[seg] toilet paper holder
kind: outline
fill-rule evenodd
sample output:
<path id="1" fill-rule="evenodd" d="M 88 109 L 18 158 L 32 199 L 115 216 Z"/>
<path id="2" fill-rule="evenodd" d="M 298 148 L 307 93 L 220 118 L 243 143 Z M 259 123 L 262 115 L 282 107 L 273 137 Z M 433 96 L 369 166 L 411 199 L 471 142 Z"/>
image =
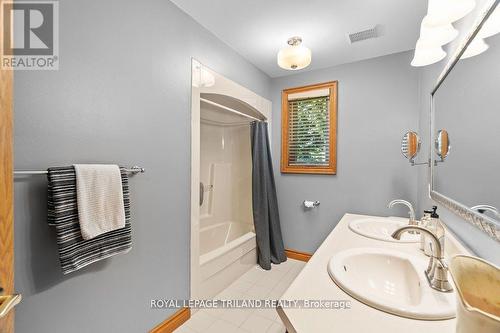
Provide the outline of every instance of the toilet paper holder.
<path id="1" fill-rule="evenodd" d="M 314 208 L 319 206 L 320 205 L 320 201 L 312 201 L 304 200 L 303 203 L 304 207 L 307 208 Z"/>

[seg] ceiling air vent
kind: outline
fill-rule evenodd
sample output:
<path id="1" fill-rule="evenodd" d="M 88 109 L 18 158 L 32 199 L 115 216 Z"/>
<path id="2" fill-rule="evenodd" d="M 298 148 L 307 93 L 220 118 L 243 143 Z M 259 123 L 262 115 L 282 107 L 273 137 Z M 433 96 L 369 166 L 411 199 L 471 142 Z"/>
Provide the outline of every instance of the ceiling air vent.
<path id="1" fill-rule="evenodd" d="M 381 29 L 379 25 L 377 25 L 372 28 L 352 33 L 348 35 L 350 43 L 360 42 L 361 41 L 374 38 L 381 36 Z"/>

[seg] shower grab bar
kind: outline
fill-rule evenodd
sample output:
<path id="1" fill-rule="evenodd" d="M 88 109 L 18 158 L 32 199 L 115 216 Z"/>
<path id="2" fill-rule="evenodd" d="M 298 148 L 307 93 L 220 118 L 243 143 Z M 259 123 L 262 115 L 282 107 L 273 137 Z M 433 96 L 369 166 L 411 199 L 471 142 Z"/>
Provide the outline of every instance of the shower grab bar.
<path id="1" fill-rule="evenodd" d="M 231 112 L 248 118 L 252 119 L 256 121 L 262 121 L 262 119 L 259 119 L 250 115 L 244 113 L 225 106 L 209 100 L 204 98 L 200 98 L 200 101 L 204 102 L 209 104 Z"/>
<path id="2" fill-rule="evenodd" d="M 13 175 L 39 175 L 46 174 L 49 172 L 45 170 L 15 170 Z M 133 167 L 124 169 L 128 173 L 136 174 L 139 173 L 144 173 L 145 169 L 141 167 L 137 166 L 133 166 Z"/>
<path id="3" fill-rule="evenodd" d="M 204 199 L 204 193 L 205 191 L 203 182 L 200 182 L 199 191 L 199 206 L 201 207 L 203 205 Z"/>

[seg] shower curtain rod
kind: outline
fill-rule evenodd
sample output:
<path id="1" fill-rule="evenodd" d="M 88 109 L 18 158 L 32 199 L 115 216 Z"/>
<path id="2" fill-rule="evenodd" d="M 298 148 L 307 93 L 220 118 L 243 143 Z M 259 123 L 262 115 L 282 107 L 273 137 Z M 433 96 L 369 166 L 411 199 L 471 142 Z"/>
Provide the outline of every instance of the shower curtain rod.
<path id="1" fill-rule="evenodd" d="M 248 118 L 252 119 L 256 121 L 262 121 L 262 119 L 259 119 L 255 117 L 251 116 L 241 112 L 225 106 L 201 97 L 200 96 L 200 101 L 207 103 L 220 108 L 231 112 Z"/>
<path id="2" fill-rule="evenodd" d="M 244 121 L 235 123 L 226 123 L 212 120 L 203 118 L 200 117 L 200 122 L 204 124 L 214 125 L 218 126 L 227 127 L 231 127 L 246 126 L 252 123 L 254 121 L 253 120 L 249 122 L 248 121 Z"/>

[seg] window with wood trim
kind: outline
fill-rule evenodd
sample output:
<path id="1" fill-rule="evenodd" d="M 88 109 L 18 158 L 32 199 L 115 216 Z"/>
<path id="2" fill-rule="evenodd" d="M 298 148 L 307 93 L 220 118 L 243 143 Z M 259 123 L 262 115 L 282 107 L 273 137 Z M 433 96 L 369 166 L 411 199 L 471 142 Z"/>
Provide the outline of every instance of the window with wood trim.
<path id="1" fill-rule="evenodd" d="M 282 138 L 281 173 L 290 173 L 331 174 L 336 174 L 336 131 L 337 109 L 337 81 L 282 90 Z"/>

